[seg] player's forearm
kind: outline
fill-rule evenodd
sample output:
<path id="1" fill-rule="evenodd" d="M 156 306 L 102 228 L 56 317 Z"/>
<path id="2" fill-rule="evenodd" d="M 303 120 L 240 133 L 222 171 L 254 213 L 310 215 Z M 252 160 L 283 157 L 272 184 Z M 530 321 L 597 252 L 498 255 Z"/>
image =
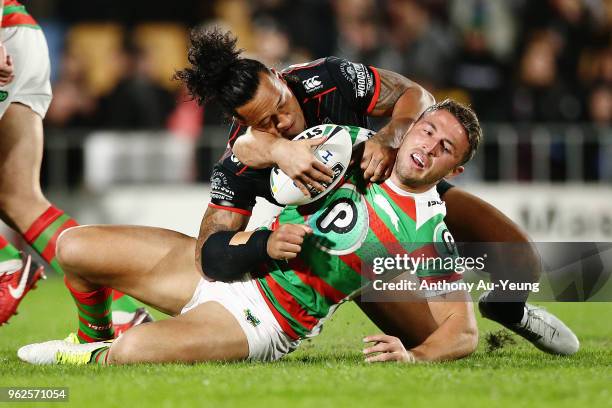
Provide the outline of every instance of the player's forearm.
<path id="1" fill-rule="evenodd" d="M 433 96 L 424 88 L 417 83 L 393 72 L 379 69 L 381 80 L 381 89 L 379 98 L 372 113 L 373 116 L 384 116 L 391 117 L 390 122 L 380 130 L 373 139 L 386 146 L 397 148 L 401 142 L 403 136 L 409 128 L 412 123 L 417 119 L 426 108 L 435 103 Z"/>
<path id="2" fill-rule="evenodd" d="M 478 341 L 478 330 L 473 316 L 468 314 L 453 314 L 448 317 L 423 343 L 409 351 L 414 355 L 416 361 L 444 361 L 453 360 L 465 357 L 471 354 L 476 348 Z"/>
<path id="3" fill-rule="evenodd" d="M 408 130 L 414 121 L 412 118 L 397 118 L 392 120 L 377 132 L 369 141 L 375 142 L 387 147 L 398 149 L 401 143 L 403 136 Z"/>
<path id="4" fill-rule="evenodd" d="M 202 263 L 201 254 L 203 246 L 207 239 L 214 233 L 222 231 L 240 231 L 245 229 L 248 223 L 250 217 L 239 213 L 220 209 L 212 208 L 208 207 L 204 215 L 201 224 L 196 246 L 195 261 L 198 270 L 204 275 L 201 265 Z"/>
<path id="5" fill-rule="evenodd" d="M 276 148 L 281 144 L 289 141 L 278 136 L 263 132 L 249 130 L 237 139 L 232 149 L 237 158 L 244 164 L 252 168 L 266 168 L 274 166 L 276 162 L 274 155 Z"/>

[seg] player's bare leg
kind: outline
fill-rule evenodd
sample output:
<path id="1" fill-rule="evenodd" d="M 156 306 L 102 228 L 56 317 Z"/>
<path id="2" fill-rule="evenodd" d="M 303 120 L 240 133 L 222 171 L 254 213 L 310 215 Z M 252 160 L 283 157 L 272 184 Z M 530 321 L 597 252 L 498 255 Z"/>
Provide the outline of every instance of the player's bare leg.
<path id="1" fill-rule="evenodd" d="M 59 273 L 64 273 L 55 258 L 55 238 L 64 230 L 77 224 L 74 220 L 52 205 L 45 197 L 40 186 L 40 170 L 43 152 L 43 131 L 42 118 L 29 107 L 20 103 L 11 103 L 0 120 L 0 217 L 8 225 L 18 231 L 35 250 Z M 18 281 L 22 278 L 29 283 L 17 298 L 7 295 L 0 298 L 0 325 L 12 315 L 18 304 L 28 291 L 42 275 L 42 268 L 23 261 L 22 271 L 11 272 L 11 279 Z M 125 316 L 122 327 L 123 331 L 137 323 L 131 317 L 137 315 L 136 305 L 133 300 L 124 297 L 120 303 L 116 303 L 114 309 L 123 312 Z M 148 313 L 140 311 L 142 320 L 150 319 Z M 11 287 L 19 287 L 4 279 L 1 284 L 11 284 Z M 25 264 L 30 266 L 26 271 Z M 115 297 L 122 296 L 116 293 Z"/>
<path id="2" fill-rule="evenodd" d="M 492 280 L 501 280 L 538 282 L 542 270 L 539 256 L 526 233 L 511 220 L 491 205 L 464 190 L 454 187 L 447 191 L 443 196 L 447 209 L 446 223 L 457 242 L 471 242 L 514 243 L 505 247 L 503 251 L 495 251 L 500 255 L 491 260 L 490 255 L 486 262 L 491 265 L 504 265 L 499 268 L 493 266 L 490 270 Z M 536 308 L 526 303 L 528 292 L 523 293 L 522 297 L 511 302 L 505 301 L 505 294 L 492 291 L 484 295 L 479 301 L 479 308 L 482 315 L 503 325 L 530 341 L 541 350 L 554 354 L 573 354 L 579 349 L 579 342 L 573 332 L 562 322 L 552 314 L 542 309 Z M 464 253 L 463 256 L 481 256 L 481 254 Z"/>
<path id="3" fill-rule="evenodd" d="M 44 197 L 40 187 L 39 176 L 43 150 L 43 133 L 42 118 L 28 107 L 18 103 L 12 103 L 6 111 L 0 122 L 0 214 L 4 222 L 18 231 L 25 232 L 36 219 L 41 214 L 50 206 L 50 202 Z"/>
<path id="4" fill-rule="evenodd" d="M 23 235 L 36 220 L 50 205 L 42 193 L 39 181 L 39 172 L 42 159 L 42 119 L 26 105 L 11 103 L 0 120 L 0 218 L 8 225 Z M 42 266 L 35 263 L 29 255 L 20 253 L 15 247 L 4 238 L 0 236 L 0 296 L 0 325 L 8 321 L 16 311 L 21 301 L 44 275 Z"/>
<path id="5" fill-rule="evenodd" d="M 94 226 L 75 227 L 64 232 L 58 241 L 58 259 L 65 271 L 67 280 L 71 287 L 77 291 L 88 292 L 103 287 L 111 287 L 122 291 L 170 315 L 176 315 L 191 298 L 201 276 L 196 268 L 194 257 L 195 247 L 195 239 L 173 231 L 158 228 L 129 226 Z"/>
<path id="6" fill-rule="evenodd" d="M 152 323 L 141 325 L 131 330 L 114 342 L 110 348 L 108 356 L 108 364 L 126 364 L 146 362 L 160 363 L 169 362 L 188 362 L 240 360 L 247 358 L 249 354 L 249 348 L 247 339 L 242 329 L 234 316 L 225 308 L 217 302 L 207 302 L 177 317 Z"/>
<path id="7" fill-rule="evenodd" d="M 66 273 L 66 278 L 72 290 L 86 295 L 86 299 L 91 299 L 91 294 L 105 287 L 115 287 L 168 314 L 177 315 L 191 299 L 201 276 L 196 267 L 193 255 L 196 243 L 195 239 L 176 232 L 157 228 L 120 226 L 87 226 L 73 228 L 64 232 L 58 243 L 58 258 Z M 247 339 L 239 324 L 230 312 L 216 302 L 207 302 L 177 317 L 161 321 L 143 324 L 127 332 L 111 345 L 99 342 L 79 345 L 73 345 L 59 340 L 25 347 L 19 350 L 19 356 L 29 362 L 42 363 L 56 362 L 57 350 L 64 350 L 71 363 L 94 361 L 115 364 L 146 362 L 169 362 L 176 361 L 191 362 L 213 360 L 234 360 L 247 358 L 249 352 Z"/>

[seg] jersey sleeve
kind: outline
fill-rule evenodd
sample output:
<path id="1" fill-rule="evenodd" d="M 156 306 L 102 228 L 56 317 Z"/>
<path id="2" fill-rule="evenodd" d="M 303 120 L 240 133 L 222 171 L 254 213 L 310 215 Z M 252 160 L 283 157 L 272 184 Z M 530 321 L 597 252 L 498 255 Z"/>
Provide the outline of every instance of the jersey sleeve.
<path id="1" fill-rule="evenodd" d="M 330 75 L 336 83 L 339 90 L 343 97 L 357 113 L 367 115 L 371 113 L 375 106 L 380 93 L 380 77 L 376 68 L 359 63 L 355 63 L 347 60 L 335 57 L 328 57 L 326 60 L 326 66 Z"/>
<path id="2" fill-rule="evenodd" d="M 221 209 L 240 213 L 244 215 L 250 216 L 256 201 L 256 197 L 257 193 L 254 188 L 254 184 L 245 177 L 241 177 L 241 175 L 237 175 L 230 169 L 223 165 L 223 162 L 219 162 L 213 168 L 211 179 L 211 199 L 208 207 Z"/>

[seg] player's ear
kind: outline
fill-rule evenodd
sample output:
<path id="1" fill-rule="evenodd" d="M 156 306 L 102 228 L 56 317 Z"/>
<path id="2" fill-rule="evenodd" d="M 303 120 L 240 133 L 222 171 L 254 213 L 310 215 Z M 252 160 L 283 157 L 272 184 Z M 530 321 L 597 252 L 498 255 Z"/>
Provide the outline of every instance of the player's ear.
<path id="1" fill-rule="evenodd" d="M 455 177 L 464 172 L 464 166 L 458 166 L 450 172 L 444 177 L 446 178 L 451 178 Z"/>

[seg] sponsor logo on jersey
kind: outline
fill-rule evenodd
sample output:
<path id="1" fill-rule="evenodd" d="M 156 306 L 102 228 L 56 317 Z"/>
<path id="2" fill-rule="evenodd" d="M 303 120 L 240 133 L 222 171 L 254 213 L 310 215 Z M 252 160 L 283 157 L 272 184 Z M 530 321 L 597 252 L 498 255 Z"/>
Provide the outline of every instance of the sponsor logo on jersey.
<path id="1" fill-rule="evenodd" d="M 372 86 L 373 81 L 365 65 L 346 61 L 340 64 L 340 71 L 344 78 L 352 84 L 357 97 L 365 97 L 366 93 Z"/>
<path id="2" fill-rule="evenodd" d="M 354 70 L 353 63 L 352 63 L 348 61 L 345 61 L 340 64 L 340 69 L 341 73 L 345 79 L 351 83 L 355 81 L 356 77 L 355 68 Z"/>
<path id="3" fill-rule="evenodd" d="M 4 102 L 8 97 L 9 93 L 6 91 L 2 91 L 4 90 L 0 91 L 0 102 Z"/>
<path id="4" fill-rule="evenodd" d="M 366 68 L 363 64 L 358 64 L 355 68 L 357 79 L 356 85 L 354 85 L 357 98 L 358 97 L 365 97 L 368 87 L 368 73 Z"/>
<path id="5" fill-rule="evenodd" d="M 211 178 L 211 197 L 217 199 L 225 200 L 229 200 L 233 199 L 234 195 L 234 191 L 228 188 L 229 183 L 225 175 L 221 172 L 215 171 Z"/>
<path id="6" fill-rule="evenodd" d="M 429 202 L 428 200 L 428 207 L 431 207 L 437 205 L 443 205 L 445 204 L 441 201 L 434 200 L 430 200 Z"/>
<path id="7" fill-rule="evenodd" d="M 311 92 L 322 88 L 323 86 L 322 82 L 320 80 L 318 75 L 317 75 L 302 81 L 303 87 L 304 85 L 305 90 Z"/>
<path id="8" fill-rule="evenodd" d="M 238 165 L 242 165 L 242 164 L 236 156 L 232 153 L 230 157 L 230 159 L 232 162 L 237 164 Z"/>
<path id="9" fill-rule="evenodd" d="M 327 196 L 327 200 L 323 206 L 308 218 L 307 222 L 314 232 L 313 238 L 315 246 L 324 251 L 333 255 L 344 255 L 355 251 L 360 247 L 366 238 L 369 227 L 368 213 L 364 198 L 353 185 L 346 183 L 336 190 L 333 195 Z"/>

